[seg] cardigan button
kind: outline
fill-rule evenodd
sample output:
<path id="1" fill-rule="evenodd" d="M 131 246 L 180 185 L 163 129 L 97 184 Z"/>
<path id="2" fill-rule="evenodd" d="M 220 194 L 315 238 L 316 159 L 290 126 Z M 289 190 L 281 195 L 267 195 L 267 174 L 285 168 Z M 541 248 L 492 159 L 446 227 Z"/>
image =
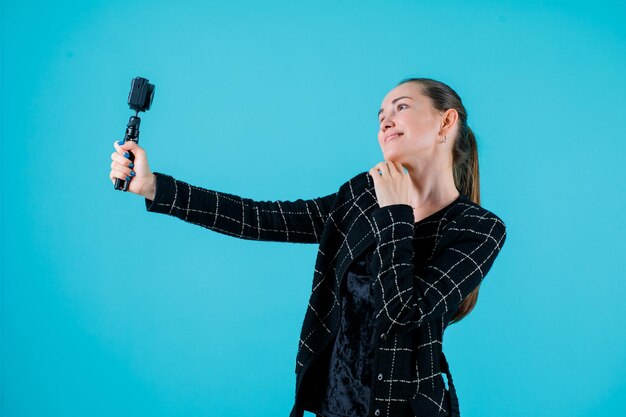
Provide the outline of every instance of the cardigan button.
<path id="1" fill-rule="evenodd" d="M 383 380 L 383 376 L 382 373 L 378 375 L 378 380 Z"/>
<path id="2" fill-rule="evenodd" d="M 376 415 L 374 416 L 379 416 L 380 414 L 380 410 L 378 409 L 376 409 L 374 413 Z"/>
<path id="3" fill-rule="evenodd" d="M 383 333 L 384 334 L 380 334 L 382 335 L 380 336 L 382 340 L 385 340 L 386 339 L 386 335 Z"/>

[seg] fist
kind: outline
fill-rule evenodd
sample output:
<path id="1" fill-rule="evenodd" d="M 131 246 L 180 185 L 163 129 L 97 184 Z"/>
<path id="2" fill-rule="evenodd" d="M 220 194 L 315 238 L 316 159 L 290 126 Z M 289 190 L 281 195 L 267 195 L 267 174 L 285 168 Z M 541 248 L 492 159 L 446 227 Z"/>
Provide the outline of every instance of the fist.
<path id="1" fill-rule="evenodd" d="M 368 172 L 373 178 L 375 187 L 375 191 L 379 206 L 382 207 L 395 204 L 405 204 L 410 205 L 409 194 L 411 183 L 411 179 L 406 169 L 398 162 L 387 161 L 378 163 Z"/>
<path id="2" fill-rule="evenodd" d="M 116 151 L 111 154 L 111 169 L 109 177 L 112 183 L 115 184 L 115 179 L 118 178 L 122 180 L 129 181 L 128 191 L 145 197 L 150 198 L 153 193 L 154 183 L 154 176 L 151 171 L 148 162 L 145 150 L 136 143 L 132 141 L 127 141 L 121 145 L 116 140 L 113 145 Z M 131 161 L 129 152 L 134 153 L 134 161 Z"/>

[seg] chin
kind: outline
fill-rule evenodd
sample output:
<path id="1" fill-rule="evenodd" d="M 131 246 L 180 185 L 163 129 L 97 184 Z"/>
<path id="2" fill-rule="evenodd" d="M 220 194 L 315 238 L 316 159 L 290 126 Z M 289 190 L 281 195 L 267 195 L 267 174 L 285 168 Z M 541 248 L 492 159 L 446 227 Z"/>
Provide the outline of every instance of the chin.
<path id="1" fill-rule="evenodd" d="M 393 152 L 388 153 L 384 153 L 383 151 L 383 154 L 384 160 L 392 161 L 394 162 L 398 162 L 402 163 L 403 161 L 403 156 Z"/>

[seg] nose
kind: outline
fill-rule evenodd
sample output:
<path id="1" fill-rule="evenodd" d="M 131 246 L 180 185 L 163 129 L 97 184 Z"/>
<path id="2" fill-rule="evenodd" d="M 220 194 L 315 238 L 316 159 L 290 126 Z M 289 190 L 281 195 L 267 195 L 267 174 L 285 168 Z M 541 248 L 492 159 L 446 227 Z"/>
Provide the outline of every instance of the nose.
<path id="1" fill-rule="evenodd" d="M 386 115 L 383 119 L 380 126 L 381 126 L 381 130 L 384 132 L 385 131 L 389 128 L 395 126 L 395 125 L 390 115 Z"/>

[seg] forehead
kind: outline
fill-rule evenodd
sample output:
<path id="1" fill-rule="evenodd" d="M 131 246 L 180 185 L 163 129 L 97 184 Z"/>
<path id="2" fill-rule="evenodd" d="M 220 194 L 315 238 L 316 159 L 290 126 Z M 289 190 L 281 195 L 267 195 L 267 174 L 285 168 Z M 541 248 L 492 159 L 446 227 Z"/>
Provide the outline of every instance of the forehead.
<path id="1" fill-rule="evenodd" d="M 381 108 L 390 105 L 393 100 L 399 97 L 406 96 L 411 98 L 418 102 L 423 101 L 424 97 L 420 90 L 420 88 L 416 83 L 408 82 L 395 87 L 387 93 L 382 102 Z"/>

